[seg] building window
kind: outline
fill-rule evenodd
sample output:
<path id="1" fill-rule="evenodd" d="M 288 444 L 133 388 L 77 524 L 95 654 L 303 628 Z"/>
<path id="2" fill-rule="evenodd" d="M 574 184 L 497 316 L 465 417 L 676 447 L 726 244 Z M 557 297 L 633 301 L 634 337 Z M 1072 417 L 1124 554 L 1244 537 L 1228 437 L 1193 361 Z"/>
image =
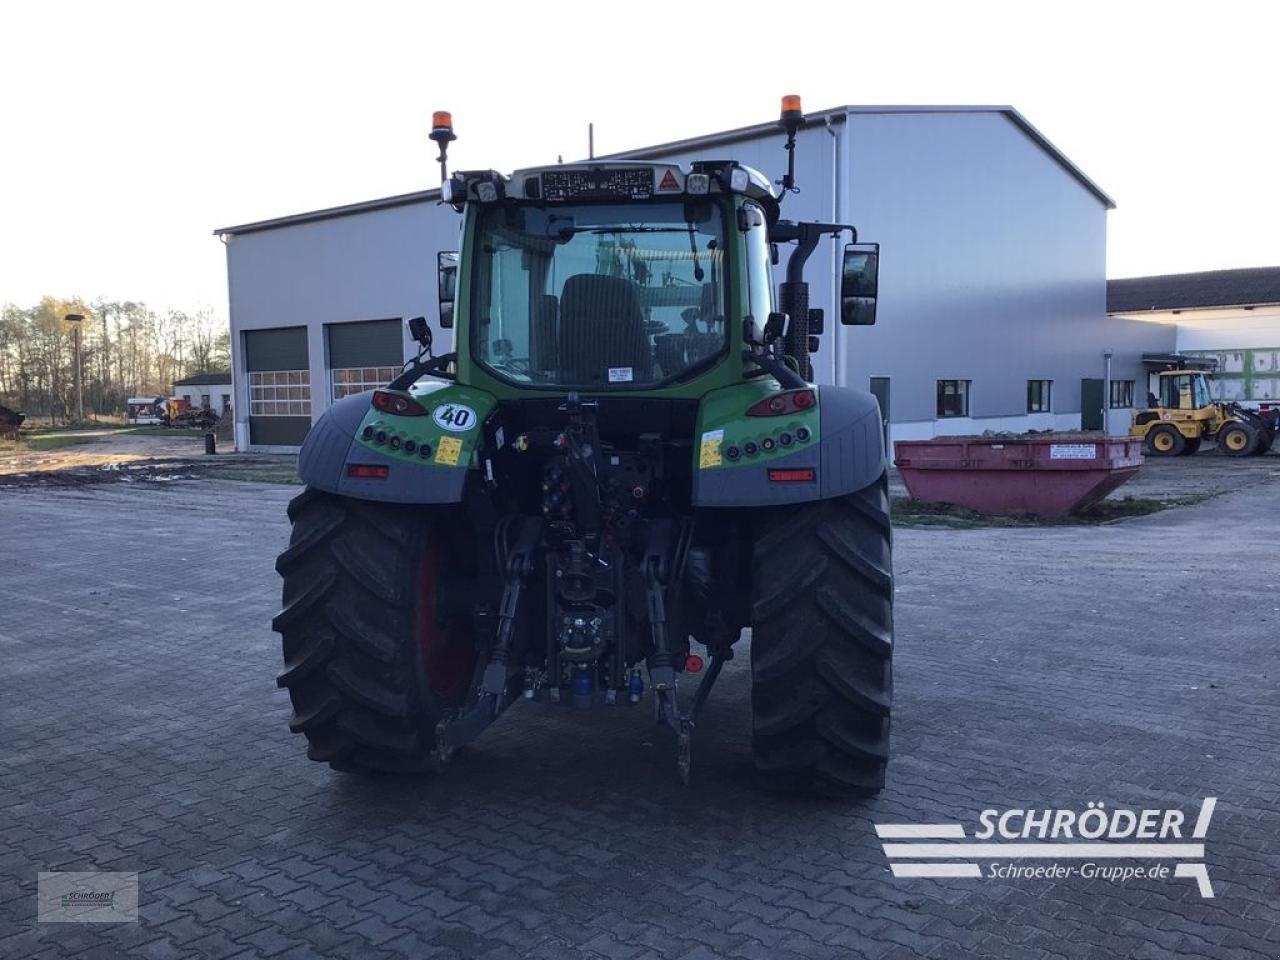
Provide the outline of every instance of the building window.
<path id="1" fill-rule="evenodd" d="M 1027 385 L 1027 413 L 1044 413 L 1051 412 L 1052 407 L 1051 402 L 1052 380 L 1028 380 Z"/>
<path id="2" fill-rule="evenodd" d="M 231 395 L 226 393 L 221 394 L 221 409 L 224 411 L 229 410 L 231 406 Z"/>
<path id="3" fill-rule="evenodd" d="M 402 366 L 391 366 L 336 368 L 331 371 L 333 399 L 338 400 L 352 394 L 383 387 L 400 374 Z"/>
<path id="4" fill-rule="evenodd" d="M 1135 380 L 1112 380 L 1110 386 L 1110 408 L 1132 408 L 1133 402 Z"/>
<path id="5" fill-rule="evenodd" d="M 207 409 L 211 407 L 211 395 L 207 394 L 203 394 L 201 397 L 201 405 L 203 409 Z"/>
<path id="6" fill-rule="evenodd" d="M 249 372 L 250 415 L 256 417 L 311 416 L 309 370 L 294 370 L 289 371 L 271 371 Z"/>
<path id="7" fill-rule="evenodd" d="M 971 381 L 967 380 L 938 380 L 937 385 L 937 417 L 967 417 L 969 413 L 969 396 Z"/>

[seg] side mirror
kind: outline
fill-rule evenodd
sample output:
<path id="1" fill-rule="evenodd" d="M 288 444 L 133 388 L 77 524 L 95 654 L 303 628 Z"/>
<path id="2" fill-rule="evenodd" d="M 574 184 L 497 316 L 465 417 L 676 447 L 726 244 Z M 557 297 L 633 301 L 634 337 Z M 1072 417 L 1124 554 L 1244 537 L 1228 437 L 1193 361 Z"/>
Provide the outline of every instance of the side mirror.
<path id="1" fill-rule="evenodd" d="M 425 317 L 421 316 L 410 319 L 408 325 L 411 337 L 425 349 L 429 351 L 432 346 L 432 332 Z"/>
<path id="2" fill-rule="evenodd" d="M 879 243 L 847 244 L 844 253 L 841 283 L 841 323 L 845 325 L 873 325 L 876 321 L 876 306 L 878 282 L 878 265 Z"/>
<path id="3" fill-rule="evenodd" d="M 775 311 L 769 313 L 767 317 L 764 329 L 764 343 L 768 344 L 782 336 L 783 336 L 788 320 L 788 315 L 784 313 Z"/>
<path id="4" fill-rule="evenodd" d="M 443 330 L 454 327 L 454 303 L 456 296 L 456 289 L 459 254 L 455 251 L 438 253 L 438 293 L 440 325 Z"/>

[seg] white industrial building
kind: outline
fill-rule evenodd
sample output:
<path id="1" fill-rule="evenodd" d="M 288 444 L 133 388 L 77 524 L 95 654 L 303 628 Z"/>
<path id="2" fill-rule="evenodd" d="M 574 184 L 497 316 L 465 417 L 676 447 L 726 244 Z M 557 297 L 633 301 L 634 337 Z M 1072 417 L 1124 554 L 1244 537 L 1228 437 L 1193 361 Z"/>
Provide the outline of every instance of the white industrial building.
<path id="1" fill-rule="evenodd" d="M 220 416 L 232 407 L 233 378 L 229 372 L 201 372 L 174 382 L 173 387 L 173 396 L 187 400 L 192 409 L 208 409 Z"/>
<path id="2" fill-rule="evenodd" d="M 1182 355 L 1215 360 L 1215 370 L 1210 382 L 1214 399 L 1240 401 L 1262 408 L 1280 405 L 1280 267 L 1262 267 L 1130 278 L 1112 280 L 1108 286 L 1108 309 L 1114 316 L 1159 324 L 1174 331 L 1176 351 Z"/>
<path id="3" fill-rule="evenodd" d="M 1110 378 L 1110 428 L 1123 432 L 1145 376 L 1141 355 L 1174 350 L 1174 328 L 1108 315 L 1105 268 L 1107 196 L 1012 107 L 842 107 L 810 114 L 796 144 L 798 192 L 784 200 L 784 217 L 855 223 L 862 240 L 881 243 L 880 300 L 876 327 L 843 327 L 834 320 L 837 243 L 810 261 L 811 303 L 832 318 L 814 362 L 818 382 L 870 388 L 879 395 L 896 440 L 996 430 L 1101 428 L 1104 384 Z M 432 190 L 218 229 L 227 247 L 237 449 L 294 446 L 335 397 L 383 383 L 413 351 L 403 320 L 427 315 L 441 351 L 450 349 L 451 335 L 437 326 L 435 253 L 459 247 L 460 218 Z M 734 159 L 776 177 L 786 164 L 782 133 L 774 123 L 626 152 L 602 159 Z"/>

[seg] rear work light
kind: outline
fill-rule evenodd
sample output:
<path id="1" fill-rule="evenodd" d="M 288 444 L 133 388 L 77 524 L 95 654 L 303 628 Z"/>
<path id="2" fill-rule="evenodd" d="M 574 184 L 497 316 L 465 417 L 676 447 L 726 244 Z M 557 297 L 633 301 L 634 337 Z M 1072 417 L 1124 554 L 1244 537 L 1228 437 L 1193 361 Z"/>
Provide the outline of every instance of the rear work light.
<path id="1" fill-rule="evenodd" d="M 425 416 L 428 411 L 417 401 L 401 394 L 383 390 L 374 390 L 371 404 L 375 409 L 388 414 L 400 416 Z"/>
<path id="2" fill-rule="evenodd" d="M 386 479 L 389 475 L 389 466 L 385 465 L 365 464 L 348 464 L 347 469 L 347 477 L 366 479 Z"/>
<path id="3" fill-rule="evenodd" d="M 816 397 L 812 389 L 803 389 L 787 392 L 774 394 L 752 405 L 747 411 L 747 416 L 760 417 L 777 416 L 795 413 L 813 408 L 816 403 Z"/>
<path id="4" fill-rule="evenodd" d="M 816 468 L 771 468 L 767 470 L 769 482 L 816 482 Z"/>

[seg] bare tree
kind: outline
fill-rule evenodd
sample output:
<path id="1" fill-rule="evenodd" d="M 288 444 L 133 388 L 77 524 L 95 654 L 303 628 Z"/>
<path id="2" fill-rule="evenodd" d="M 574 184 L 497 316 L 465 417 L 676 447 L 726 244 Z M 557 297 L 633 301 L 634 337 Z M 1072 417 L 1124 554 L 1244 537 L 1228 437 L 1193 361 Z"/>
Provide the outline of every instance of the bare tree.
<path id="1" fill-rule="evenodd" d="M 167 395 L 174 381 L 195 372 L 226 370 L 229 366 L 229 334 L 208 308 L 194 313 L 178 310 L 155 311 L 142 302 L 98 300 L 89 305 L 75 298 L 44 297 L 38 305 L 24 308 L 9 303 L 0 308 L 0 403 L 21 409 L 30 414 L 65 421 L 74 411 L 75 381 L 72 331 L 64 316 L 72 312 L 87 317 L 81 332 L 81 365 L 86 412 L 90 415 L 121 413 L 129 395 Z"/>

